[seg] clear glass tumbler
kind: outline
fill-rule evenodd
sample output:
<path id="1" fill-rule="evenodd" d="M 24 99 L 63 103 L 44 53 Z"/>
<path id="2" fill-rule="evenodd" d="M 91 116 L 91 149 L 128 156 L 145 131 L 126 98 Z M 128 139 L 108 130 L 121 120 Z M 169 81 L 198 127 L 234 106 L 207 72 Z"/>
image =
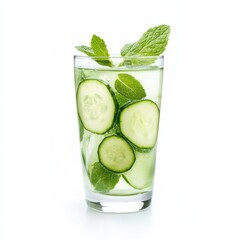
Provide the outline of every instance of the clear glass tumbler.
<path id="1" fill-rule="evenodd" d="M 154 178 L 160 111 L 161 98 L 163 74 L 163 64 L 164 60 L 163 56 L 158 57 L 154 56 L 146 57 L 124 57 L 119 56 L 105 57 L 74 56 L 74 64 L 76 99 L 79 127 L 80 143 L 86 201 L 90 208 L 104 212 L 122 213 L 127 212 L 136 212 L 149 206 L 151 202 Z"/>

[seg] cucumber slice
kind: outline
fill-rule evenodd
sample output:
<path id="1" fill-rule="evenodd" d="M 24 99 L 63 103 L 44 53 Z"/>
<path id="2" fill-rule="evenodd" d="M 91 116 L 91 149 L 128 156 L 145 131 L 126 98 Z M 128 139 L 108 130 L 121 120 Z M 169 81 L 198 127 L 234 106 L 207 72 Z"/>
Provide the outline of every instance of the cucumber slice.
<path id="1" fill-rule="evenodd" d="M 151 188 L 153 184 L 154 174 L 155 164 L 156 152 L 154 148 L 151 152 L 147 153 L 136 153 L 136 160 L 133 166 L 130 170 L 123 174 L 123 176 L 127 183 L 131 185 L 133 188 L 143 190 L 141 189 L 147 188 Z"/>
<path id="2" fill-rule="evenodd" d="M 124 138 L 117 136 L 113 135 L 115 136 L 110 136 L 105 138 L 101 143 L 99 146 L 98 150 L 99 162 L 109 170 L 114 172 L 121 173 L 129 170 L 133 165 L 135 161 L 135 156 L 134 152 L 132 148 Z"/>
<path id="3" fill-rule="evenodd" d="M 120 129 L 122 133 L 131 143 L 140 148 L 148 149 L 153 148 L 156 143 L 157 139 L 159 122 L 160 112 L 158 107 L 153 101 L 149 100 L 143 100 L 138 102 L 131 104 L 127 106 L 121 111 L 119 119 L 119 123 Z"/>
<path id="4" fill-rule="evenodd" d="M 116 103 L 111 92 L 110 87 L 103 83 L 102 81 L 93 79 L 89 79 L 81 82 L 78 87 L 77 94 L 77 106 L 80 119 L 85 128 L 89 131 L 98 134 L 104 134 L 113 126 L 115 117 L 116 109 Z"/>

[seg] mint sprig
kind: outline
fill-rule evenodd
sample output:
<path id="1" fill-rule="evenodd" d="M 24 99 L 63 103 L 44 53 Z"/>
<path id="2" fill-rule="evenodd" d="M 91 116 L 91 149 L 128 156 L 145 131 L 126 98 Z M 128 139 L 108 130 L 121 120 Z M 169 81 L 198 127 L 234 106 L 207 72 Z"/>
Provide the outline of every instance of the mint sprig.
<path id="1" fill-rule="evenodd" d="M 107 192 L 113 189 L 118 182 L 121 175 L 114 173 L 104 168 L 100 162 L 95 162 L 93 165 L 93 167 L 90 176 L 90 180 L 96 191 Z"/>
<path id="2" fill-rule="evenodd" d="M 118 74 L 118 77 L 115 82 L 115 89 L 122 95 L 126 98 L 134 100 L 139 100 L 145 97 L 146 95 L 146 93 L 143 87 L 139 81 L 129 74 L 121 73 L 122 74 Z"/>
<path id="3" fill-rule="evenodd" d="M 160 25 L 155 27 L 151 28 L 143 34 L 141 38 L 136 42 L 127 44 L 122 48 L 121 53 L 122 56 L 158 56 L 164 52 L 167 44 L 170 32 L 170 26 L 166 25 Z"/>
<path id="4" fill-rule="evenodd" d="M 110 55 L 109 54 L 106 44 L 103 39 L 96 35 L 93 35 L 91 39 L 91 47 L 86 46 L 82 45 L 80 46 L 76 46 L 76 49 L 84 53 L 89 56 L 94 57 L 96 58 L 93 59 L 101 65 L 108 66 L 114 66 L 109 58 Z M 103 57 L 105 58 L 98 58 L 96 57 Z"/>
<path id="5" fill-rule="evenodd" d="M 154 56 L 158 56 L 162 54 L 165 50 L 168 42 L 170 31 L 170 26 L 166 25 L 160 25 L 155 27 L 154 27 L 145 32 L 139 40 L 133 43 L 129 43 L 124 46 L 121 51 L 121 55 L 124 57 L 124 61 L 120 64 L 121 66 L 128 65 L 135 65 L 152 64 L 156 59 L 155 57 L 147 58 L 139 58 L 141 57 Z M 128 59 L 128 57 L 135 57 L 137 58 L 132 58 Z"/>
<path id="6" fill-rule="evenodd" d="M 137 58 L 143 56 L 158 56 L 162 54 L 165 50 L 168 43 L 170 32 L 170 25 L 159 25 L 154 27 L 147 30 L 137 42 L 131 43 L 126 44 L 121 50 L 121 56 L 125 59 L 119 66 L 128 65 L 135 65 L 150 64 L 152 63 L 157 59 L 153 58 Z M 96 35 L 93 35 L 91 41 L 91 47 L 86 46 L 82 45 L 75 48 L 89 56 L 94 57 L 94 60 L 98 62 L 101 65 L 112 67 L 113 65 L 112 61 L 110 60 L 110 56 L 106 45 L 103 39 L 102 39 Z M 130 59 L 127 57 L 137 57 Z M 96 57 L 105 57 L 99 59 Z"/>

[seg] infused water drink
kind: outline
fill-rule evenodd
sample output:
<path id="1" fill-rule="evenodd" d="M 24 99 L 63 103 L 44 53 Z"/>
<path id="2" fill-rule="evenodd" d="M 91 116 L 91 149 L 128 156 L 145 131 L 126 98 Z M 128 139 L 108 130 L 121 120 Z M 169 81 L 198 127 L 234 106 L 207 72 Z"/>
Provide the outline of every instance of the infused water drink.
<path id="1" fill-rule="evenodd" d="M 110 58 L 100 57 L 92 57 L 74 56 L 76 100 L 79 126 L 80 143 L 86 199 L 89 206 L 97 210 L 108 212 L 131 212 L 140 210 L 149 206 L 151 201 L 153 187 L 156 158 L 158 131 L 159 127 L 163 72 L 163 56 L 133 57 L 124 58 L 120 56 L 111 57 L 111 65 L 105 63 Z"/>

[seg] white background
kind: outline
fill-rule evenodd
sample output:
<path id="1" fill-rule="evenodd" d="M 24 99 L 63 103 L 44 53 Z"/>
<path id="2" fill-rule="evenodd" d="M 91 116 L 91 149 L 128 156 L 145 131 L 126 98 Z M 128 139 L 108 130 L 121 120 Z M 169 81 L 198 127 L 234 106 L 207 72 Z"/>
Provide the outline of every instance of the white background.
<path id="1" fill-rule="evenodd" d="M 240 70 L 240 60 L 239 8 L 237 0 L 204 0 L 200 1 L 184 0 L 147 1 L 75 0 L 62 1 L 58 0 L 0 0 L 0 240 L 22 239 L 47 240 L 143 239 L 164 240 L 240 239 Z M 102 214 L 89 210 L 85 204 L 82 183 L 73 76 L 73 57 L 75 45 L 88 44 L 93 33 L 104 38 L 111 52 L 117 53 L 125 43 L 135 41 L 149 28 L 161 24 L 169 24 L 172 28 L 170 40 L 165 53 L 165 68 L 157 169 L 152 207 L 139 213 L 122 215 Z"/>

